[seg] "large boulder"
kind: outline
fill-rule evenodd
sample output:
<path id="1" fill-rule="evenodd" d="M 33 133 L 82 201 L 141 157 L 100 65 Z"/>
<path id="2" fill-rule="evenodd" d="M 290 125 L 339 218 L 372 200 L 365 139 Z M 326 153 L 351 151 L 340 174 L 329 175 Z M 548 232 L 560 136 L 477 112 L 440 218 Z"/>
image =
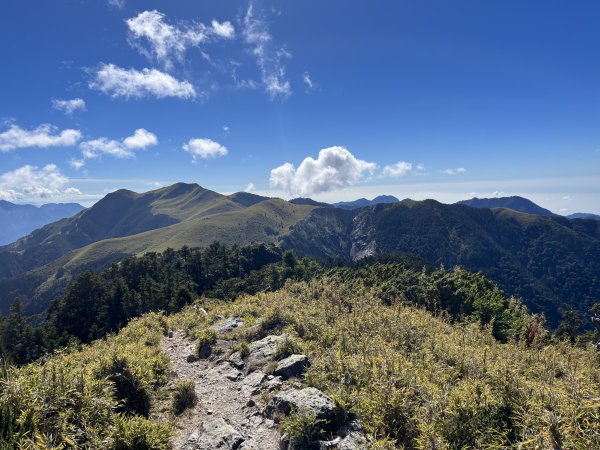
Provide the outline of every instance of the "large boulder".
<path id="1" fill-rule="evenodd" d="M 300 390 L 293 389 L 278 393 L 270 400 L 265 409 L 265 415 L 269 418 L 273 419 L 279 415 L 287 416 L 293 412 L 309 415 L 314 415 L 316 421 L 332 423 L 336 422 L 338 415 L 338 410 L 333 400 L 318 389 L 312 387 L 308 387 Z"/>
<path id="2" fill-rule="evenodd" d="M 284 379 L 288 379 L 293 377 L 297 377 L 301 376 L 309 365 L 309 360 L 307 356 L 299 354 L 295 354 L 288 357 L 280 361 L 277 366 L 273 374 L 281 377 Z"/>
<path id="3" fill-rule="evenodd" d="M 249 346 L 249 352 L 247 360 L 249 364 L 255 364 L 263 362 L 272 358 L 278 346 L 284 341 L 287 335 L 270 335 L 257 341 L 252 342 Z"/>

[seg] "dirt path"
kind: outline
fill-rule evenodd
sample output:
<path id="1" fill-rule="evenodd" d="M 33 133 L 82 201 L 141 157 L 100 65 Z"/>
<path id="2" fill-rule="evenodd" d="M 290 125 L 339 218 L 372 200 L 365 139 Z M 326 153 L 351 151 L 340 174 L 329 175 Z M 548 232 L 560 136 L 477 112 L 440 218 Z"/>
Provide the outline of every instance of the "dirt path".
<path id="1" fill-rule="evenodd" d="M 175 331 L 171 337 L 166 337 L 162 344 L 164 350 L 171 360 L 174 373 L 174 382 L 181 380 L 191 380 L 195 381 L 198 403 L 194 408 L 182 414 L 177 423 L 174 441 L 174 449 L 189 450 L 233 449 L 248 450 L 274 450 L 279 449 L 280 434 L 273 421 L 263 417 L 260 397 L 260 393 L 268 379 L 264 373 L 256 371 L 246 376 L 243 370 L 239 370 L 223 356 L 188 362 L 188 356 L 196 354 L 194 342 L 185 337 L 183 332 Z M 221 345 L 226 347 L 232 344 L 222 340 Z"/>

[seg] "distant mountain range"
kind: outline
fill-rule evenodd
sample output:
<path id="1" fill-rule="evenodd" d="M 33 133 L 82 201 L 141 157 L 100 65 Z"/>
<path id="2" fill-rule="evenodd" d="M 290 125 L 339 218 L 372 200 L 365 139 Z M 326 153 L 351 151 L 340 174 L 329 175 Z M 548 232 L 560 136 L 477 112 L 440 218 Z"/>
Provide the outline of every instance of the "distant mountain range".
<path id="1" fill-rule="evenodd" d="M 593 214 L 589 213 L 576 213 L 566 216 L 571 219 L 583 219 L 600 220 L 600 215 Z"/>
<path id="2" fill-rule="evenodd" d="M 80 212 L 85 208 L 79 204 L 75 203 L 50 203 L 38 207 L 33 205 L 25 204 L 15 204 L 4 200 L 0 200 L 0 245 L 5 245 L 13 242 L 20 238 L 45 225 L 64 218 L 70 217 Z"/>
<path id="3" fill-rule="evenodd" d="M 364 207 L 369 206 L 386 203 L 395 203 L 399 202 L 399 199 L 393 196 L 387 195 L 381 195 L 371 200 L 365 198 L 361 198 L 353 201 L 347 202 L 341 202 L 335 203 L 332 205 L 338 208 L 350 210 Z"/>
<path id="4" fill-rule="evenodd" d="M 254 242 L 274 243 L 293 250 L 299 255 L 352 260 L 383 254 L 412 254 L 435 265 L 461 265 L 472 271 L 481 271 L 511 294 L 520 296 L 536 311 L 543 311 L 554 324 L 560 308 L 575 308 L 583 312 L 600 297 L 600 220 L 573 220 L 553 214 L 524 198 L 477 199 L 448 206 L 432 200 L 421 201 L 403 200 L 388 196 L 343 203 L 337 207 L 309 199 L 295 199 L 289 202 L 248 193 L 237 193 L 226 196 L 192 184 L 179 184 L 144 193 L 121 190 L 111 193 L 91 207 L 74 216 L 46 225 L 13 243 L 0 248 L 0 308 L 5 312 L 15 296 L 21 295 L 28 299 L 28 313 L 41 313 L 51 300 L 62 293 L 74 276 L 87 269 L 98 270 L 127 256 L 173 248 L 206 246 L 213 242 L 242 245 Z M 366 201 L 369 206 L 358 207 Z"/>
<path id="5" fill-rule="evenodd" d="M 506 208 L 525 213 L 543 216 L 554 216 L 555 214 L 548 210 L 539 206 L 533 202 L 525 198 L 517 196 L 509 196 L 511 197 L 488 198 L 476 198 L 460 201 L 456 203 L 476 208 Z"/>

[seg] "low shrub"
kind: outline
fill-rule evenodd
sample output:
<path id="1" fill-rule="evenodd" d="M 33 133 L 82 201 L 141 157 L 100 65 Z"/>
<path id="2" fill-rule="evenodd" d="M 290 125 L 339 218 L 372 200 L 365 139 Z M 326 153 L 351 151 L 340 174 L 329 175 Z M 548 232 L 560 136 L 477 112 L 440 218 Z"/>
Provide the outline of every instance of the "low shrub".
<path id="1" fill-rule="evenodd" d="M 178 415 L 182 413 L 186 410 L 195 406 L 198 400 L 195 388 L 195 382 L 191 380 L 180 380 L 175 387 L 173 397 L 173 412 Z"/>

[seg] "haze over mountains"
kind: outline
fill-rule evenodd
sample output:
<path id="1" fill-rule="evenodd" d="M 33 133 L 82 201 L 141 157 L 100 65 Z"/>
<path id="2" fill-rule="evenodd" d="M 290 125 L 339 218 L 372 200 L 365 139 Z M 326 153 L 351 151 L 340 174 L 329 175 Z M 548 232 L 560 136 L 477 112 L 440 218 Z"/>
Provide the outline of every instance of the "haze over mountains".
<path id="1" fill-rule="evenodd" d="M 173 248 L 206 246 L 215 241 L 241 245 L 253 242 L 275 243 L 294 250 L 299 255 L 352 260 L 388 253 L 416 255 L 434 265 L 461 265 L 472 271 L 481 271 L 511 294 L 522 296 L 534 310 L 546 312 L 551 319 L 557 318 L 559 308 L 570 306 L 582 309 L 600 297 L 600 222 L 592 220 L 571 220 L 551 213 L 523 198 L 479 199 L 447 205 L 432 200 L 399 202 L 395 197 L 379 197 L 371 201 L 362 199 L 335 207 L 308 199 L 282 200 L 245 193 L 223 195 L 193 184 L 178 184 L 144 193 L 121 190 L 111 193 L 90 208 L 74 216 L 47 225 L 9 245 L 0 248 L 0 305 L 5 312 L 16 295 L 24 295 L 29 301 L 28 311 L 33 314 L 43 311 L 50 300 L 60 294 L 72 278 L 85 269 L 98 270 L 127 256 Z M 358 207 L 365 202 L 372 206 Z M 516 209 L 498 206 L 509 205 Z"/>
<path id="2" fill-rule="evenodd" d="M 0 245 L 5 245 L 10 243 L 49 223 L 77 214 L 85 208 L 77 203 L 49 203 L 38 207 L 33 205 L 26 204 L 22 205 L 9 202 L 5 200 L 0 200 Z"/>

